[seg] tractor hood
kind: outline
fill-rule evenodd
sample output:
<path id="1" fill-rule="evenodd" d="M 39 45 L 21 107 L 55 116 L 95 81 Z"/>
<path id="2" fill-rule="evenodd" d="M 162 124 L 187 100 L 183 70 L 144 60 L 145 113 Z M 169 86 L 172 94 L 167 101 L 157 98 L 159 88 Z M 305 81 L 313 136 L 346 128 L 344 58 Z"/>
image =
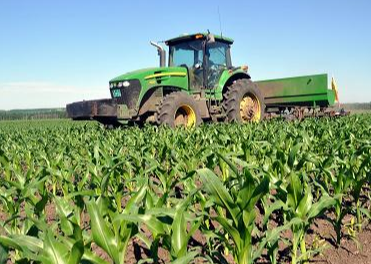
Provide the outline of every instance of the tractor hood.
<path id="1" fill-rule="evenodd" d="M 115 78 L 110 81 L 110 89 L 118 87 L 125 86 L 124 83 L 134 80 L 138 80 L 143 88 L 148 88 L 156 86 L 175 86 L 184 89 L 188 89 L 188 73 L 186 67 L 159 67 L 155 68 L 148 68 L 126 73 Z"/>
<path id="2" fill-rule="evenodd" d="M 155 68 L 150 68 L 138 70 L 121 75 L 111 80 L 109 84 L 112 98 L 116 99 L 119 104 L 125 104 L 130 109 L 138 108 L 141 104 L 142 100 L 145 96 L 150 97 L 153 92 L 164 87 L 169 87 L 181 90 L 187 90 L 189 89 L 187 68 L 183 67 L 159 67 Z"/>
<path id="3" fill-rule="evenodd" d="M 123 74 L 114 78 L 115 79 L 110 80 L 110 84 L 112 82 L 124 81 L 127 80 L 138 79 L 142 79 L 144 75 L 145 76 L 148 75 L 156 73 L 154 72 L 162 71 L 160 70 L 164 68 L 160 68 L 156 67 L 158 68 L 147 68 L 134 71 Z"/>

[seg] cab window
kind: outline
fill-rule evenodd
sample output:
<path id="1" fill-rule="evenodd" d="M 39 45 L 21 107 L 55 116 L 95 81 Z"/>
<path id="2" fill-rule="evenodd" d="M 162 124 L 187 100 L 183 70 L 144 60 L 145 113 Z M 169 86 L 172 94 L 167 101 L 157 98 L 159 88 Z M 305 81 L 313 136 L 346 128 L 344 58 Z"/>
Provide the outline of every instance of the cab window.
<path id="1" fill-rule="evenodd" d="M 229 49 L 229 45 L 224 43 L 218 42 L 214 42 L 216 43 L 209 44 L 208 47 L 207 51 L 209 56 L 208 57 L 210 66 L 213 65 L 215 65 L 227 67 L 227 50 Z"/>
<path id="2" fill-rule="evenodd" d="M 207 59 L 208 63 L 208 69 L 207 84 L 209 88 L 215 88 L 218 84 L 220 78 L 223 72 L 230 66 L 229 51 L 230 46 L 225 43 L 216 41 L 218 42 L 212 43 L 207 45 L 206 54 Z"/>
<path id="3" fill-rule="evenodd" d="M 202 64 L 203 57 L 202 46 L 202 42 L 198 40 L 194 41 L 184 42 L 177 44 L 176 44 L 170 47 L 170 66 L 186 66 L 189 68 L 194 67 L 197 63 L 201 63 Z"/>

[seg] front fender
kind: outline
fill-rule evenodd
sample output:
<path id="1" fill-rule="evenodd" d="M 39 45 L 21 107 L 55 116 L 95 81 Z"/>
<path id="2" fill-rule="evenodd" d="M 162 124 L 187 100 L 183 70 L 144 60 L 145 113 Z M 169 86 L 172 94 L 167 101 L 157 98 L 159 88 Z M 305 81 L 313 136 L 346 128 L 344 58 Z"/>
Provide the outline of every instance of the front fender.
<path id="1" fill-rule="evenodd" d="M 222 74 L 217 87 L 216 94 L 217 99 L 221 100 L 223 99 L 223 95 L 229 85 L 230 86 L 235 80 L 242 79 L 251 79 L 251 76 L 245 71 L 244 71 L 239 67 L 234 69 L 236 70 L 225 70 Z"/>

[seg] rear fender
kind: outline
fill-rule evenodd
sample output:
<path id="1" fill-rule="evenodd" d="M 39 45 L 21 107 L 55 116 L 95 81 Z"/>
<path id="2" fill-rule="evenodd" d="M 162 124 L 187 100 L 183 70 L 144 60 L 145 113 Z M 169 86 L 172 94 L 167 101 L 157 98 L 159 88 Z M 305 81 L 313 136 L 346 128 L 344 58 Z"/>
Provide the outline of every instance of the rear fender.
<path id="1" fill-rule="evenodd" d="M 239 79 L 251 79 L 251 76 L 247 73 L 241 70 L 238 70 L 231 73 L 227 72 L 224 72 L 221 78 L 221 82 L 219 86 L 220 90 L 222 95 L 224 95 L 227 90 L 228 87 L 233 84 L 233 82 Z"/>

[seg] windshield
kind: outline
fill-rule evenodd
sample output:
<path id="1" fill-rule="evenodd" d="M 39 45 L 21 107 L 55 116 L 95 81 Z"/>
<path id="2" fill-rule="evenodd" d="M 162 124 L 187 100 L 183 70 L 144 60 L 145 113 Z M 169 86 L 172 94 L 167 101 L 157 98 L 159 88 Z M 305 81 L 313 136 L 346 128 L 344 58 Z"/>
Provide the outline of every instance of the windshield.
<path id="1" fill-rule="evenodd" d="M 169 66 L 172 67 L 174 66 L 187 67 L 189 75 L 190 85 L 193 88 L 213 88 L 217 86 L 220 77 L 225 70 L 231 67 L 230 51 L 230 45 L 227 43 L 219 41 L 212 43 L 207 43 L 206 47 L 205 56 L 203 50 L 203 40 L 194 40 L 192 41 L 186 41 L 174 44 L 170 46 Z"/>
<path id="2" fill-rule="evenodd" d="M 225 43 L 219 42 L 214 42 L 216 43 L 209 44 L 207 50 L 207 55 L 209 63 L 210 66 L 215 65 L 219 66 L 223 66 L 227 67 L 228 64 L 227 59 L 227 50 L 229 49 L 229 45 Z"/>
<path id="3" fill-rule="evenodd" d="M 202 42 L 201 40 L 196 40 L 194 41 L 184 42 L 177 44 L 174 45 L 170 47 L 170 66 L 188 66 L 186 67 L 191 68 L 194 67 L 197 63 L 202 64 L 203 59 Z"/>

